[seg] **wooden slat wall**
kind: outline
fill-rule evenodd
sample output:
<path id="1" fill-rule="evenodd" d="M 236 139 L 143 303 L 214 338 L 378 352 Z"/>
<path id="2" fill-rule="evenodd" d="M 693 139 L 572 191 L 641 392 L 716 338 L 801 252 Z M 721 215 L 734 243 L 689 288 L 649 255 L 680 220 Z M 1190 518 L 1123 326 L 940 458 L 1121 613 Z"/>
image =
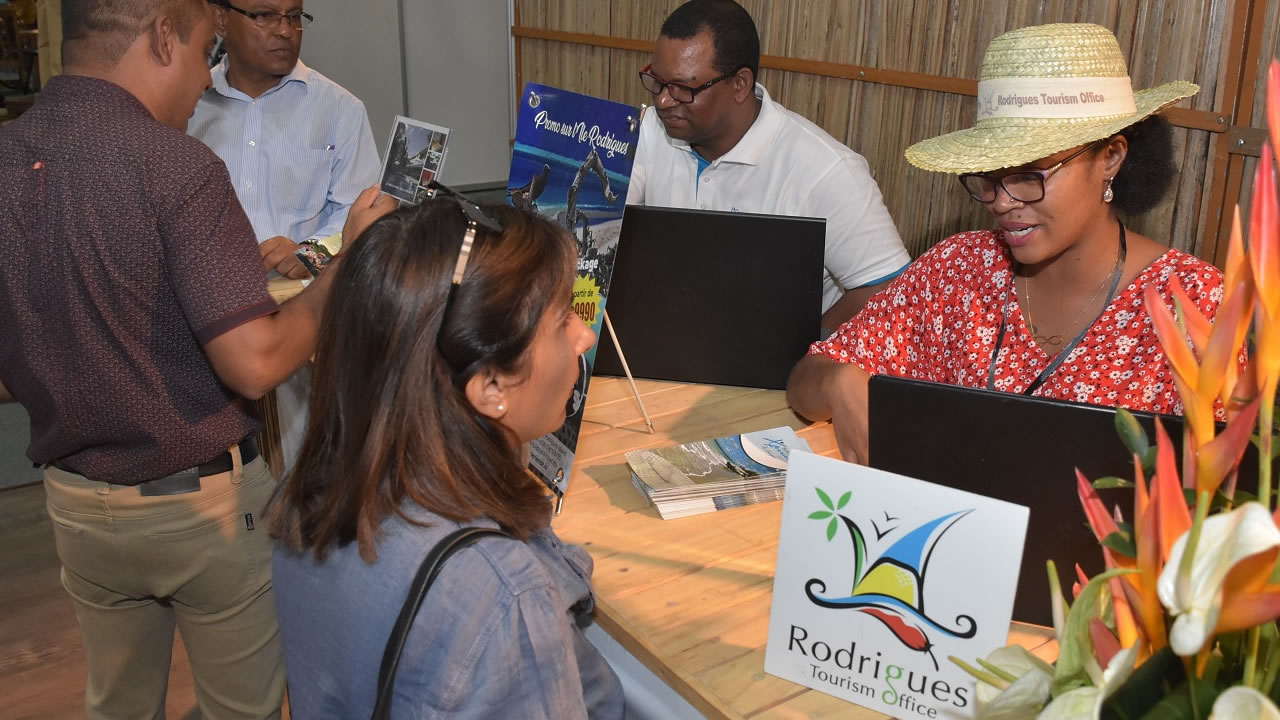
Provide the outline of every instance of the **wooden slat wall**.
<path id="1" fill-rule="evenodd" d="M 1231 9 L 1241 0 L 929 0 L 748 0 L 743 3 L 757 22 L 764 54 L 976 80 L 983 50 L 991 38 L 1016 27 L 1053 22 L 1096 22 L 1115 31 L 1138 89 L 1181 78 L 1201 84 L 1201 94 L 1179 106 L 1209 111 L 1217 109 L 1225 64 L 1222 43 Z M 970 125 L 977 108 L 971 96 L 768 69 L 759 78 L 779 103 L 809 118 L 867 158 L 908 248 L 915 256 L 952 232 L 991 225 L 985 211 L 962 192 L 953 177 L 916 170 L 901 157 L 906 146 L 918 140 Z M 522 38 L 519 58 L 522 78 L 634 104 L 652 101 L 639 85 L 635 72 L 648 62 L 647 53 Z M 1177 160 L 1183 172 L 1166 202 L 1144 217 L 1128 220 L 1134 229 L 1193 253 L 1213 252 L 1206 240 L 1206 217 L 1216 226 L 1216 209 L 1210 209 L 1206 178 L 1212 177 L 1212 140 L 1222 134 L 1195 129 L 1176 128 Z M 653 41 L 663 20 L 680 0 L 516 0 L 519 26 Z M 1272 6 L 1263 48 L 1275 48 L 1280 29 Z"/>
<path id="2" fill-rule="evenodd" d="M 1248 118 L 1241 118 L 1239 122 L 1254 128 L 1265 128 L 1265 79 L 1272 58 L 1280 57 L 1280 3 L 1267 2 L 1262 26 L 1256 30 L 1261 33 L 1261 52 L 1253 68 L 1257 82 L 1251 94 L 1252 109 Z M 1245 157 L 1241 163 L 1243 179 L 1238 200 L 1243 223 L 1247 232 L 1248 222 L 1248 215 L 1252 193 L 1253 178 L 1257 167 L 1257 159 L 1253 157 Z M 1224 211 L 1229 212 L 1232 205 L 1229 198 Z"/>

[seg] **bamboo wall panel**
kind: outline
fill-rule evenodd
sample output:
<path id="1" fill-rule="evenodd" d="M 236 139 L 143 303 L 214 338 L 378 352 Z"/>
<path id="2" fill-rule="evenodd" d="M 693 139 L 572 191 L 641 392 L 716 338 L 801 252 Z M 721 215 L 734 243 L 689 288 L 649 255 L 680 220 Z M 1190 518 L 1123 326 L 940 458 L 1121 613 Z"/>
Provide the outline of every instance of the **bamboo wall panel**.
<path id="1" fill-rule="evenodd" d="M 520 42 L 520 70 L 523 82 L 535 82 L 581 93 L 599 96 L 607 85 L 610 63 L 610 52 L 604 49 L 534 40 Z M 520 23 L 525 26 L 554 29 L 571 29 L 575 32 L 609 35 L 611 26 L 610 18 L 611 0 L 555 0 L 551 2 L 518 2 L 517 14 Z"/>
<path id="2" fill-rule="evenodd" d="M 524 40 L 521 44 L 520 54 L 522 82 L 534 82 L 594 96 L 611 97 L 610 93 L 605 92 L 610 75 L 610 50 L 538 40 Z"/>
<path id="3" fill-rule="evenodd" d="M 1262 34 L 1261 43 L 1262 51 L 1257 63 L 1257 75 L 1259 82 L 1253 90 L 1253 111 L 1250 126 L 1255 127 L 1265 127 L 1263 110 L 1265 106 L 1265 80 L 1268 66 L 1273 58 L 1280 57 L 1280 3 L 1272 2 L 1267 2 L 1265 19 L 1263 25 L 1259 30 Z"/>
<path id="4" fill-rule="evenodd" d="M 1256 65 L 1257 83 L 1249 92 L 1252 97 L 1252 108 L 1247 124 L 1244 118 L 1238 119 L 1237 124 L 1246 124 L 1253 128 L 1266 128 L 1265 106 L 1266 80 L 1268 69 L 1272 59 L 1280 56 L 1280 3 L 1268 2 L 1263 26 L 1257 30 L 1262 33 L 1261 44 L 1261 52 Z M 1248 157 L 1243 159 L 1243 183 L 1238 201 L 1244 227 L 1247 234 L 1250 203 L 1252 196 L 1253 177 L 1258 164 L 1256 158 Z M 1227 207 L 1232 206 L 1229 197 Z"/>
<path id="5" fill-rule="evenodd" d="M 1143 88 L 1174 80 L 1190 80 L 1203 86 L 1199 96 L 1179 106 L 1203 110 L 1217 110 L 1225 60 L 1221 45 L 1229 12 L 1235 0 L 1084 0 L 944 0 L 935 3 L 924 0 L 748 0 L 743 3 L 758 24 L 763 54 L 976 80 L 984 47 L 996 36 L 1013 28 L 1052 22 L 1094 22 L 1115 30 L 1136 87 Z M 954 231 L 992 225 L 984 209 L 967 198 L 953 177 L 915 170 L 902 158 L 903 149 L 918 140 L 971 125 L 976 112 L 975 99 L 964 95 L 768 69 L 759 78 L 778 102 L 809 119 L 866 157 L 908 249 L 915 256 Z M 649 61 L 647 53 L 587 48 L 566 43 L 525 40 L 522 52 L 524 80 L 556 85 L 633 104 L 651 103 L 634 74 Z M 1215 132 L 1175 128 L 1176 159 L 1182 171 L 1167 201 L 1146 216 L 1127 220 L 1133 229 L 1184 250 L 1201 253 L 1209 211 L 1207 187 Z M 520 22 L 526 26 L 653 41 L 664 19 L 680 0 L 517 0 Z M 1280 37 L 1275 8 L 1269 8 L 1267 48 L 1275 48 Z M 580 66 L 588 57 L 604 66 L 594 69 Z"/>

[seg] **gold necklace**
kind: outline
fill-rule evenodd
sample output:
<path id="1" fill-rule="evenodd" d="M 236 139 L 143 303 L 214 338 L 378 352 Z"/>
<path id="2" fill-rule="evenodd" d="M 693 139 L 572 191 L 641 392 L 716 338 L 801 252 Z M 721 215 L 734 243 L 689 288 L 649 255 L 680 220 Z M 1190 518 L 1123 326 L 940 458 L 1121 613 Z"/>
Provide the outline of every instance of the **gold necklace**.
<path id="1" fill-rule="evenodd" d="M 1045 335 L 1038 332 L 1032 317 L 1032 304 L 1028 277 L 1023 276 L 1023 288 L 1026 299 L 1026 311 L 1025 316 L 1036 343 L 1042 346 L 1047 345 L 1061 347 L 1065 337 L 1061 334 L 1055 334 Z M 1069 325 L 1064 329 L 1064 333 L 1074 329 L 1078 324 L 1086 311 L 1095 304 L 1104 287 L 1112 280 L 1112 275 L 1103 278 L 1089 299 L 1080 309 Z M 1119 252 L 1117 252 L 1117 264 L 1119 261 Z"/>

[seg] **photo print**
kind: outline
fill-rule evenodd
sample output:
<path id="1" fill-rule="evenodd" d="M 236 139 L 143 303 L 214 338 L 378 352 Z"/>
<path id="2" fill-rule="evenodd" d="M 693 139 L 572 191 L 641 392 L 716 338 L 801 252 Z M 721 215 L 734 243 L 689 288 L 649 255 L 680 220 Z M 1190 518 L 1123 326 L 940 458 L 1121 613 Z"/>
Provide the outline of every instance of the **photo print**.
<path id="1" fill-rule="evenodd" d="M 437 176 L 442 169 L 446 154 L 446 146 L 450 129 L 400 116 L 396 116 L 389 140 L 380 182 L 381 191 L 399 200 L 403 204 L 420 204 L 425 198 L 424 186 Z"/>

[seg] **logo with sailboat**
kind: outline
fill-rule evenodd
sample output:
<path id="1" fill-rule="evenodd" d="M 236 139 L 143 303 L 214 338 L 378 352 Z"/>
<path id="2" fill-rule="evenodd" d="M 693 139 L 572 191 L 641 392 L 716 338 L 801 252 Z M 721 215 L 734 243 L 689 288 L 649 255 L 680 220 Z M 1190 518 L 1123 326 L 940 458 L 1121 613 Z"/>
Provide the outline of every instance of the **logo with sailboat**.
<path id="1" fill-rule="evenodd" d="M 969 508 L 944 514 L 912 527 L 904 524 L 901 518 L 882 512 L 883 518 L 866 518 L 862 527 L 843 511 L 853 494 L 846 491 L 836 502 L 820 488 L 814 488 L 823 507 L 807 516 L 810 520 L 825 521 L 827 542 L 834 540 L 841 526 L 847 531 L 852 547 L 852 578 L 847 596 L 837 590 L 828 595 L 827 581 L 814 577 L 805 583 L 805 593 L 811 602 L 821 607 L 859 612 L 876 619 L 906 648 L 928 655 L 937 670 L 938 662 L 932 651 L 935 637 L 973 638 L 977 631 L 977 622 L 968 614 L 959 614 L 951 625 L 929 616 L 925 593 L 925 578 L 935 546 L 954 525 L 974 511 Z M 869 527 L 876 546 L 888 545 L 875 558 L 869 559 L 868 536 L 862 528 Z"/>

